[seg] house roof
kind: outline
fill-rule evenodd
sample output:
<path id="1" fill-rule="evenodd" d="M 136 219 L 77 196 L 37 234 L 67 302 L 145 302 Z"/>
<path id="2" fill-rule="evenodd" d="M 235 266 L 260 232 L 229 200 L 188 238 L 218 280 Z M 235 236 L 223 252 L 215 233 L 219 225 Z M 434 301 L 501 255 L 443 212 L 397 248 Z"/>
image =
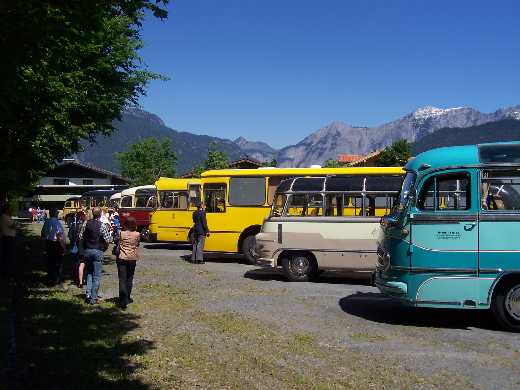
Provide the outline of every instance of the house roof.
<path id="1" fill-rule="evenodd" d="M 127 178 L 115 173 L 93 165 L 74 159 L 63 159 L 56 167 L 61 167 L 69 165 L 72 165 L 87 169 L 97 173 L 115 178 L 126 182 L 130 182 Z"/>
<path id="2" fill-rule="evenodd" d="M 360 159 L 364 157 L 363 155 L 351 154 L 340 154 L 338 157 L 338 162 L 346 164 Z"/>
<path id="3" fill-rule="evenodd" d="M 359 158 L 353 160 L 348 163 L 349 166 L 356 166 L 360 164 L 362 164 L 368 161 L 369 160 L 373 159 L 383 152 L 384 149 L 380 149 L 372 152 L 368 154 L 363 156 L 359 156 Z"/>
<path id="4" fill-rule="evenodd" d="M 242 158 L 232 161 L 229 163 L 229 167 L 232 168 L 241 164 L 249 164 L 254 165 L 259 167 L 263 164 L 259 161 L 255 159 L 247 157 L 242 157 Z"/>

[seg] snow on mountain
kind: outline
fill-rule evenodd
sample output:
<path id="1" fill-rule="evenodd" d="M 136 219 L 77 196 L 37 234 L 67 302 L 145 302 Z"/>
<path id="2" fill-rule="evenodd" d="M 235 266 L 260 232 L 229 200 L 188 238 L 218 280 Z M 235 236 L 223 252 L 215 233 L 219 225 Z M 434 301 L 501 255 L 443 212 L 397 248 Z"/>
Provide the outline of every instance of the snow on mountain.
<path id="1" fill-rule="evenodd" d="M 515 119 L 520 120 L 520 106 L 516 106 L 497 110 L 492 113 L 482 113 L 470 107 L 456 107 L 443 109 L 426 105 L 398 119 L 374 128 L 356 128 L 341 122 L 334 122 L 318 130 L 295 145 L 284 148 L 278 153 L 278 161 L 281 166 L 291 166 L 302 167 L 314 164 L 321 164 L 329 158 L 337 158 L 339 154 L 345 153 L 352 154 L 366 154 L 372 151 L 383 148 L 400 139 L 406 139 L 413 142 L 441 128 L 464 128 L 505 119 Z"/>

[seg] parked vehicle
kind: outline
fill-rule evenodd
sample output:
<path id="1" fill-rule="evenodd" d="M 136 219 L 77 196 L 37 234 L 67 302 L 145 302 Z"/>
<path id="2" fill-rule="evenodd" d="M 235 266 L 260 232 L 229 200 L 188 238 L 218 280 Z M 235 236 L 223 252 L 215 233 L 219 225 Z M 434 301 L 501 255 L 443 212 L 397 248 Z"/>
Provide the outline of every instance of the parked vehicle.
<path id="1" fill-rule="evenodd" d="M 64 205 L 60 216 L 67 225 L 69 225 L 73 217 L 74 213 L 78 212 L 83 213 L 83 208 L 81 202 L 81 195 L 77 195 L 69 198 L 64 202 Z"/>
<path id="2" fill-rule="evenodd" d="M 118 208 L 120 207 L 121 199 L 121 192 L 117 192 L 111 196 L 109 200 L 108 207 L 114 209 L 117 207 Z"/>
<path id="3" fill-rule="evenodd" d="M 119 217 L 123 227 L 127 218 L 131 216 L 136 219 L 137 231 L 148 234 L 148 229 L 150 222 L 150 216 L 156 205 L 156 194 L 157 194 L 155 185 L 143 186 L 133 187 L 122 191 L 120 200 Z"/>
<path id="4" fill-rule="evenodd" d="M 260 232 L 263 221 L 269 214 L 275 191 L 282 180 L 299 176 L 349 175 L 355 172 L 368 174 L 378 172 L 383 172 L 387 169 L 391 172 L 403 172 L 398 168 L 260 168 L 258 169 L 233 169 L 213 170 L 202 173 L 202 177 L 196 186 L 206 208 L 207 223 L 212 234 L 205 240 L 205 251 L 211 252 L 240 253 L 244 255 L 247 262 L 251 264 L 255 264 L 257 257 L 255 250 L 255 236 Z M 165 240 L 179 242 L 189 242 L 189 238 L 192 234 L 193 221 L 191 216 L 194 208 L 186 207 L 186 200 L 182 201 L 173 213 L 168 209 L 163 207 L 160 199 L 159 208 L 152 216 L 152 224 L 150 230 L 162 230 L 161 235 Z M 184 190 L 176 190 L 173 192 L 180 194 L 187 191 L 187 184 L 181 182 Z M 157 181 L 159 197 L 161 192 Z M 159 233 L 156 239 L 160 240 Z M 163 208 L 164 212 L 158 212 Z"/>
<path id="5" fill-rule="evenodd" d="M 370 175 L 363 169 L 351 170 L 349 176 L 301 177 L 283 181 L 277 188 L 270 216 L 264 221 L 261 232 L 256 235 L 256 252 L 259 257 L 257 264 L 269 267 L 281 267 L 289 281 L 306 281 L 316 276 L 320 270 L 346 270 L 363 272 L 369 277 L 374 270 L 377 262 L 377 238 L 380 227 L 379 221 L 382 216 L 390 212 L 401 185 L 403 171 L 399 168 L 372 169 Z"/>
<path id="6" fill-rule="evenodd" d="M 384 234 L 379 243 L 376 285 L 383 293 L 414 306 L 440 308 L 491 309 L 498 322 L 506 329 L 520 332 L 520 142 L 451 147 L 435 149 L 421 154 L 407 164 L 405 177 L 398 201 L 391 214 L 382 220 Z"/>
<path id="7" fill-rule="evenodd" d="M 149 237 L 150 241 L 186 243 L 190 242 L 190 232 L 193 225 L 192 218 L 192 214 L 195 209 L 194 204 L 195 199 L 201 200 L 201 179 L 177 179 L 161 177 L 155 184 L 157 191 L 157 206 L 151 215 L 149 227 Z"/>
<path id="8" fill-rule="evenodd" d="M 94 207 L 104 207 L 108 208 L 110 197 L 120 191 L 116 190 L 92 190 L 94 191 L 89 191 L 82 194 L 81 199 L 82 205 L 86 210 L 90 209 Z"/>

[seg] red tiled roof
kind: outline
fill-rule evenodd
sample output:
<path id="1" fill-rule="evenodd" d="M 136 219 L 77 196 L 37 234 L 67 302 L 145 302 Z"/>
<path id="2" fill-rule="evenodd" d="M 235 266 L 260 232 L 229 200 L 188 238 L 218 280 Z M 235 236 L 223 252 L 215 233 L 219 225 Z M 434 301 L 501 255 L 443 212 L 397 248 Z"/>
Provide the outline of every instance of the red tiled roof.
<path id="1" fill-rule="evenodd" d="M 366 156 L 361 155 L 349 154 L 340 154 L 338 157 L 338 162 L 343 163 L 350 163 L 356 161 L 365 157 Z"/>

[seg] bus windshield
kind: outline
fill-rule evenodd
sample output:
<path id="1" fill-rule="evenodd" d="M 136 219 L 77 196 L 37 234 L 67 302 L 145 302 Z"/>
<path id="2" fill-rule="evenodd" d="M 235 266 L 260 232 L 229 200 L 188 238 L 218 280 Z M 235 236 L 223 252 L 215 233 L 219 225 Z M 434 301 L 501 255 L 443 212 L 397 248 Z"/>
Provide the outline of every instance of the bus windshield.
<path id="1" fill-rule="evenodd" d="M 392 214 L 401 214 L 406 207 L 409 198 L 410 190 L 414 187 L 416 177 L 415 173 L 408 172 L 405 177 L 402 184 L 398 199 L 393 210 Z"/>

